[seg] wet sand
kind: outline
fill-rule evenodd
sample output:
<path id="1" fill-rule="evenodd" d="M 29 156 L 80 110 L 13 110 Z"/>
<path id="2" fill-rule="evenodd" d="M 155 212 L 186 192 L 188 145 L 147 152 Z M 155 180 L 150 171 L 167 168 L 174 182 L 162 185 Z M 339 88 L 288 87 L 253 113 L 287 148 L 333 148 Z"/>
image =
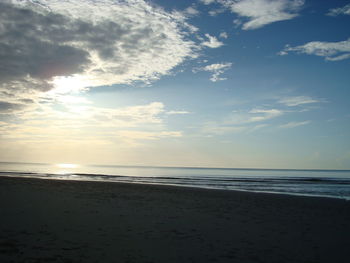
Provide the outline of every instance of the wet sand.
<path id="1" fill-rule="evenodd" d="M 157 262 L 168 263 L 197 262 L 278 263 L 289 262 L 322 263 L 349 262 L 350 249 L 350 202 L 344 200 L 217 190 L 210 190 L 163 186 L 115 183 L 64 181 L 0 177 L 0 262 L 138 262 Z"/>

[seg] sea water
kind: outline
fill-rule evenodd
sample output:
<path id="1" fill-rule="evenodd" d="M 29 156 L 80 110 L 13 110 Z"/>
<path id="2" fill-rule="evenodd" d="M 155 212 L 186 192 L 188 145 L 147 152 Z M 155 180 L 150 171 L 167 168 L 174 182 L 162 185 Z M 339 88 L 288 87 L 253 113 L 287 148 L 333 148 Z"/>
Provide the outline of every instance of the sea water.
<path id="1" fill-rule="evenodd" d="M 182 167 L 160 167 L 142 166 L 98 165 L 53 164 L 8 163 L 0 163 L 0 176 L 25 177 L 66 180 L 99 181 L 170 185 L 215 189 L 236 190 L 257 192 L 280 193 L 294 195 L 317 196 L 323 197 L 340 198 L 350 200 L 350 170 L 304 170 L 282 169 L 252 169 L 218 168 Z"/>

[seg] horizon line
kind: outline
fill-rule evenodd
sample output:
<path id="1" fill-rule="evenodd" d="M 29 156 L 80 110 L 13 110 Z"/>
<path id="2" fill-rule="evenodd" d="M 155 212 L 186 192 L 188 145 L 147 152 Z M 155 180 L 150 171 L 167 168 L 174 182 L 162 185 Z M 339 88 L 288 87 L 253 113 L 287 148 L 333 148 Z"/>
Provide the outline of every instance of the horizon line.
<path id="1" fill-rule="evenodd" d="M 240 167 L 242 168 L 234 167 L 212 167 L 190 166 L 171 166 L 149 165 L 132 165 L 110 164 L 86 164 L 72 163 L 68 164 L 74 164 L 82 166 L 109 167 L 130 167 L 149 168 L 153 168 L 184 169 L 198 169 L 229 170 L 261 170 L 270 171 L 274 170 L 287 171 L 333 171 L 346 172 L 350 172 L 350 169 L 331 169 L 309 168 L 254 168 Z M 0 161 L 0 164 L 18 164 L 41 165 L 55 165 L 61 163 L 52 163 L 30 162 L 22 162 L 4 161 Z"/>

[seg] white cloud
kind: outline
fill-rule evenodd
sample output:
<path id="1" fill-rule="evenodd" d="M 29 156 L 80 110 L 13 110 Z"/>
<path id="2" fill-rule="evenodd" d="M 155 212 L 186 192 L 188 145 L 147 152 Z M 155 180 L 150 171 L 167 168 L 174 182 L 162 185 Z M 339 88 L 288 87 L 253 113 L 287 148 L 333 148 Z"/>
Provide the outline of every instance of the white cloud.
<path id="1" fill-rule="evenodd" d="M 278 54 L 285 55 L 290 52 L 305 53 L 303 54 L 314 55 L 324 57 L 329 61 L 337 61 L 346 59 L 350 58 L 350 38 L 346 40 L 338 42 L 327 42 L 313 41 L 300 46 L 292 47 L 288 45 Z"/>
<path id="2" fill-rule="evenodd" d="M 212 134 L 221 135 L 231 133 L 238 133 L 247 130 L 247 127 L 241 126 L 225 126 L 221 124 L 215 123 L 206 123 L 202 129 L 202 132 L 206 134 Z"/>
<path id="3" fill-rule="evenodd" d="M 193 6 L 191 6 L 187 8 L 182 12 L 186 15 L 190 17 L 199 15 L 200 12 Z"/>
<path id="4" fill-rule="evenodd" d="M 0 122 L 0 137 L 4 139 L 12 139 L 29 142 L 42 141 L 49 143 L 55 141 L 66 141 L 77 142 L 81 140 L 102 141 L 106 143 L 115 143 L 120 140 L 127 144 L 134 144 L 138 140 L 152 140 L 164 138 L 178 137 L 182 136 L 182 131 L 170 131 L 164 126 L 163 119 L 166 113 L 164 104 L 160 102 L 153 102 L 148 104 L 117 108 L 105 108 L 92 106 L 84 101 L 82 105 L 77 105 L 75 102 L 71 104 L 65 104 L 64 108 L 53 105 L 42 105 L 36 110 L 19 116 L 15 124 L 10 122 Z"/>
<path id="5" fill-rule="evenodd" d="M 246 122 L 259 122 L 271 119 L 280 116 L 284 113 L 282 110 L 276 109 L 254 109 L 249 112 L 252 115 L 248 118 L 247 118 Z"/>
<path id="6" fill-rule="evenodd" d="M 300 126 L 306 125 L 310 123 L 310 121 L 304 121 L 300 122 L 290 122 L 286 124 L 278 126 L 281 128 L 294 128 Z"/>
<path id="7" fill-rule="evenodd" d="M 235 28 L 237 28 L 241 26 L 243 22 L 239 19 L 234 19 L 233 22 Z"/>
<path id="8" fill-rule="evenodd" d="M 178 137 L 182 137 L 182 133 L 178 131 L 167 131 L 155 132 L 143 131 L 125 130 L 121 130 L 116 133 L 117 136 L 120 137 L 130 140 L 156 140 L 162 138 Z"/>
<path id="9" fill-rule="evenodd" d="M 330 57 L 326 58 L 326 60 L 331 61 L 338 61 L 348 59 L 350 58 L 350 53 L 345 53 L 347 54 L 343 54 L 335 57 Z"/>
<path id="10" fill-rule="evenodd" d="M 0 58 L 0 91 L 2 98 L 6 97 L 12 103 L 18 103 L 18 99 L 25 98 L 35 99 L 43 93 L 56 88 L 56 92 L 67 93 L 91 87 L 116 84 L 127 84 L 137 81 L 150 82 L 170 73 L 172 69 L 188 59 L 196 56 L 197 45 L 189 39 L 189 35 L 196 28 L 186 23 L 186 16 L 177 12 L 170 13 L 143 0 L 82 0 L 78 2 L 74 0 L 55 0 L 45 1 L 14 0 L 0 2 L 1 19 L 0 23 L 1 43 Z M 64 81 L 66 85 L 56 84 Z M 188 12 L 194 13 L 194 8 Z M 21 11 L 26 8 L 26 12 Z"/>
<path id="11" fill-rule="evenodd" d="M 204 67 L 195 69 L 194 73 L 195 72 L 202 71 L 212 72 L 213 73 L 210 79 L 212 82 L 223 81 L 221 80 L 226 80 L 226 78 L 221 78 L 220 75 L 224 73 L 227 70 L 231 68 L 232 64 L 232 63 L 227 62 L 225 63 L 221 63 L 211 64 Z"/>
<path id="12" fill-rule="evenodd" d="M 222 46 L 225 45 L 214 36 L 208 35 L 210 34 L 205 34 L 205 36 L 209 39 L 206 41 L 202 42 L 202 45 L 210 48 L 217 48 Z"/>
<path id="13" fill-rule="evenodd" d="M 190 112 L 186 111 L 167 111 L 166 114 L 171 115 L 179 115 L 190 114 Z"/>
<path id="14" fill-rule="evenodd" d="M 228 34 L 225 32 L 221 32 L 219 36 L 220 38 L 224 38 L 227 39 L 228 38 Z"/>
<path id="15" fill-rule="evenodd" d="M 199 1 L 206 5 L 208 5 L 213 3 L 217 0 L 201 0 Z"/>
<path id="16" fill-rule="evenodd" d="M 217 0 L 215 1 L 201 1 L 206 4 L 210 4 L 216 2 L 222 5 L 233 13 L 237 14 L 243 19 L 235 20 L 236 25 L 243 23 L 242 29 L 249 30 L 256 29 L 277 21 L 289 20 L 298 16 L 298 12 L 304 4 L 304 0 Z"/>
<path id="17" fill-rule="evenodd" d="M 294 97 L 290 97 L 280 98 L 282 99 L 278 100 L 278 103 L 283 104 L 290 107 L 302 105 L 307 104 L 317 103 L 324 102 L 324 100 L 312 98 L 307 96 L 295 96 Z"/>
<path id="18" fill-rule="evenodd" d="M 260 130 L 268 126 L 267 124 L 260 124 L 256 125 L 247 131 L 250 132 L 248 133 L 254 132 L 258 130 Z"/>
<path id="19" fill-rule="evenodd" d="M 283 115 L 284 111 L 277 109 L 253 109 L 248 111 L 235 111 L 221 120 L 217 121 L 213 121 L 205 123 L 202 129 L 202 132 L 208 134 L 218 134 L 220 135 L 229 133 L 248 132 L 248 133 L 256 131 L 263 128 L 267 126 L 267 123 L 263 123 L 265 122 Z"/>
<path id="20" fill-rule="evenodd" d="M 118 127 L 135 127 L 141 124 L 158 124 L 162 123 L 162 119 L 160 118 L 160 114 L 164 112 L 164 104 L 160 102 L 152 102 L 152 103 L 144 105 L 126 107 L 117 109 L 99 108 L 95 107 L 85 108 L 83 109 L 89 112 L 89 118 L 92 117 L 97 121 L 101 121 L 101 123 L 105 123 L 108 125 L 112 124 L 114 125 L 118 125 Z"/>
<path id="21" fill-rule="evenodd" d="M 330 16 L 346 15 L 350 15 L 350 4 L 348 4 L 343 7 L 330 9 L 328 13 L 326 14 Z"/>
<path id="22" fill-rule="evenodd" d="M 245 125 L 262 122 L 282 116 L 285 112 L 279 109 L 271 108 L 273 109 L 262 109 L 258 108 L 260 109 L 254 109 L 247 111 L 236 111 L 231 114 L 225 118 L 225 119 L 222 123 L 225 125 L 236 125 L 234 126 L 241 125 Z"/>
<path id="23" fill-rule="evenodd" d="M 209 15 L 211 16 L 215 16 L 224 12 L 225 12 L 225 8 L 220 8 L 218 9 L 213 9 L 208 12 Z"/>

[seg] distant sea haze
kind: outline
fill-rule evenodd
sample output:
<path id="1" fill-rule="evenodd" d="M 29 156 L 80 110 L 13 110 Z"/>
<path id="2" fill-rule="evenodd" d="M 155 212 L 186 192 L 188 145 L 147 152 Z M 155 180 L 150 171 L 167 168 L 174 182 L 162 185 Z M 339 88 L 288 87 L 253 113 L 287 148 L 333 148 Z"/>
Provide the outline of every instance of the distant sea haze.
<path id="1" fill-rule="evenodd" d="M 234 190 L 271 193 L 338 198 L 350 200 L 350 170 L 298 170 L 276 169 L 245 169 L 223 168 L 177 167 L 120 166 L 85 165 L 67 164 L 41 164 L 19 163 L 3 163 L 0 163 L 0 176 L 41 178 L 46 179 L 73 180 L 92 181 L 119 182 L 170 185 L 214 189 Z"/>

